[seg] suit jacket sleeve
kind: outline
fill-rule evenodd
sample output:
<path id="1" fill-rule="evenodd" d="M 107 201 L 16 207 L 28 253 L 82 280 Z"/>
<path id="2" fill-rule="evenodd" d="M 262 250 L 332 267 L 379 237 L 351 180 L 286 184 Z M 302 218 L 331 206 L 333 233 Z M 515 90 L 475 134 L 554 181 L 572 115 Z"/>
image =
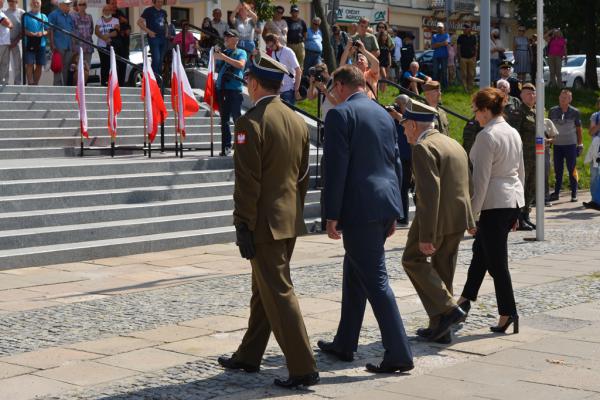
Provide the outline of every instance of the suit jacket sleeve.
<path id="1" fill-rule="evenodd" d="M 349 136 L 347 130 L 347 124 L 339 110 L 331 109 L 327 114 L 325 122 L 325 139 L 324 150 L 325 162 L 324 166 L 325 172 L 325 214 L 327 219 L 332 220 L 339 220 L 341 215 L 346 180 L 350 157 L 350 149 Z"/>
<path id="2" fill-rule="evenodd" d="M 440 203 L 440 174 L 436 158 L 425 146 L 418 144 L 413 148 L 413 172 L 417 188 L 417 194 L 419 226 L 419 242 L 432 243 L 436 240 L 437 225 Z"/>
<path id="3" fill-rule="evenodd" d="M 395 149 L 394 147 L 395 157 L 394 164 L 399 186 L 400 187 L 402 186 L 403 178 L 403 173 L 399 147 L 398 138 L 396 134 L 395 137 Z M 403 214 L 402 218 L 407 218 L 408 216 Z M 401 209 L 403 209 L 402 206 Z"/>
<path id="4" fill-rule="evenodd" d="M 473 174 L 472 172 L 473 182 L 472 210 L 474 217 L 478 220 L 485 200 L 491 176 L 493 160 L 493 145 L 492 138 L 487 134 L 479 134 L 476 139 L 470 153 L 470 157 L 473 165 Z"/>
<path id="5" fill-rule="evenodd" d="M 234 226 L 244 222 L 252 232 L 255 230 L 257 218 L 257 208 L 258 202 L 261 192 L 261 173 L 262 169 L 260 153 L 261 145 L 261 138 L 254 124 L 244 117 L 240 117 L 235 124 L 235 133 L 236 143 L 234 155 L 235 180 L 234 197 Z M 244 135 L 244 140 L 238 140 L 239 135 Z"/>

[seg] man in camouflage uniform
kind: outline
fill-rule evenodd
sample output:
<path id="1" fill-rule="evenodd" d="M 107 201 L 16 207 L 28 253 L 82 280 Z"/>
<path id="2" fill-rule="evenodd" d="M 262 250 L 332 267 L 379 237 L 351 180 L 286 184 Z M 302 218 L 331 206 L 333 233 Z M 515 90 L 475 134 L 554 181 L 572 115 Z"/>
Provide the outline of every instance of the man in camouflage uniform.
<path id="1" fill-rule="evenodd" d="M 438 114 L 435 120 L 434 119 L 435 128 L 440 132 L 447 136 L 451 135 L 450 134 L 449 129 L 449 123 L 447 115 L 445 111 L 439 107 L 441 100 L 441 94 L 440 83 L 436 81 L 429 81 L 423 85 L 423 94 L 429 106 L 435 108 Z"/>
<path id="2" fill-rule="evenodd" d="M 518 108 L 511 110 L 510 114 L 507 113 L 509 124 L 517 130 L 521 137 L 523 145 L 523 155 L 525 170 L 525 204 L 519 217 L 519 225 L 518 230 L 530 231 L 536 228 L 530 219 L 529 215 L 532 203 L 535 199 L 536 163 L 535 154 L 536 126 L 536 89 L 533 84 L 528 83 L 522 86 L 521 97 L 522 102 Z"/>

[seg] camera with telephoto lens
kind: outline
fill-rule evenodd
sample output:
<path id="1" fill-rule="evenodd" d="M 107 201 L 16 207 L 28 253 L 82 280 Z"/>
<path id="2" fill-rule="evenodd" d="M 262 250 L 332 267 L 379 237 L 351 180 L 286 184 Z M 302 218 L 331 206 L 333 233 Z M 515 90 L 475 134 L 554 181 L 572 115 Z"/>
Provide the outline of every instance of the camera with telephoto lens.
<path id="1" fill-rule="evenodd" d="M 213 48 L 214 53 L 221 53 L 221 47 L 219 45 L 215 45 Z"/>
<path id="2" fill-rule="evenodd" d="M 323 82 L 326 80 L 325 79 L 323 75 L 324 70 L 322 68 L 313 66 L 309 68 L 308 73 L 309 77 L 313 77 L 315 82 Z"/>
<path id="3" fill-rule="evenodd" d="M 360 45 L 360 43 L 358 39 L 354 40 L 356 39 L 352 39 L 352 46 L 359 47 Z"/>

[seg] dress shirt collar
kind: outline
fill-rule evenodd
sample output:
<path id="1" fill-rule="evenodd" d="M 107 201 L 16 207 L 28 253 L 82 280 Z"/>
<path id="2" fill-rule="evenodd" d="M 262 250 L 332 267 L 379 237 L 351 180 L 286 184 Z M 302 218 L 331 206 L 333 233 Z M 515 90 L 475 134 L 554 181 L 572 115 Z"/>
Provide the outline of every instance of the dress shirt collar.
<path id="1" fill-rule="evenodd" d="M 254 104 L 254 106 L 257 106 L 260 102 L 264 100 L 274 98 L 272 97 L 276 97 L 279 95 L 266 95 L 257 100 Z"/>

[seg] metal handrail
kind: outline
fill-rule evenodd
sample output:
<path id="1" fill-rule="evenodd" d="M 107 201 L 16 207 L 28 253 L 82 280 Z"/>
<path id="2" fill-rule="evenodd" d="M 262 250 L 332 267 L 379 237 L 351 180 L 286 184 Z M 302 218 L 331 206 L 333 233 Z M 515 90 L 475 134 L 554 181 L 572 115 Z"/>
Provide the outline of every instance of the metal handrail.
<path id="1" fill-rule="evenodd" d="M 404 94 L 417 99 L 422 102 L 426 104 L 426 99 L 419 95 L 403 87 L 395 82 L 385 79 L 381 79 L 377 82 L 381 83 L 385 83 L 394 87 Z M 440 104 L 438 107 L 453 116 L 463 120 L 468 123 L 471 119 L 464 116 Z"/>

